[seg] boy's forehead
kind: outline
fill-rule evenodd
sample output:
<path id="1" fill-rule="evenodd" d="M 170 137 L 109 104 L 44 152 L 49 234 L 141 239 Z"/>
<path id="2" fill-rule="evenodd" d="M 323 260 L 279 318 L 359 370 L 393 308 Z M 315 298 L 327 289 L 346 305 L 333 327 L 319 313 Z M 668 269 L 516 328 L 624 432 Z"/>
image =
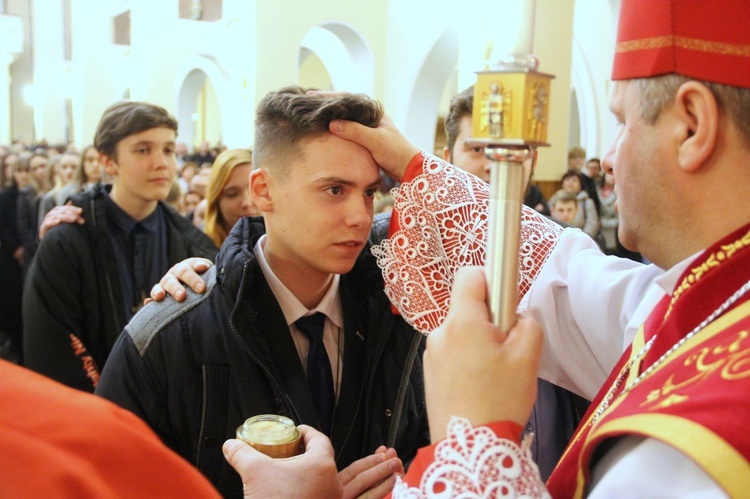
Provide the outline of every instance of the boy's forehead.
<path id="1" fill-rule="evenodd" d="M 157 139 L 166 142 L 174 142 L 176 138 L 176 131 L 167 127 L 155 127 L 149 129 L 134 133 L 123 138 L 120 142 L 128 141 L 129 142 L 154 141 Z"/>
<path id="2" fill-rule="evenodd" d="M 322 134 L 303 139 L 298 144 L 298 150 L 293 159 L 302 163 L 313 164 L 318 164 L 322 162 L 330 164 L 332 159 L 363 161 L 363 163 L 371 163 L 377 167 L 369 151 L 363 147 L 351 141 L 336 136 L 330 133 L 326 132 Z M 321 161 L 324 157 L 326 161 Z M 334 160 L 334 164 L 339 163 Z"/>

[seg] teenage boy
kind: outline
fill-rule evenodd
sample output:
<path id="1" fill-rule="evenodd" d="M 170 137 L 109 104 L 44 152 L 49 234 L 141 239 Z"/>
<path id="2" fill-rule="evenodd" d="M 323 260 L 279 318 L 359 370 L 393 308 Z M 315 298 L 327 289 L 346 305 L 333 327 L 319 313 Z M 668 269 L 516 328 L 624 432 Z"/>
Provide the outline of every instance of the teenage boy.
<path id="1" fill-rule="evenodd" d="M 572 225 L 573 222 L 578 212 L 578 201 L 576 195 L 564 190 L 560 190 L 554 194 L 550 201 L 551 217 L 555 220 L 562 223 Z"/>
<path id="2" fill-rule="evenodd" d="M 532 456 L 539 467 L 543 479 L 550 475 L 589 405 L 587 400 L 544 380 L 538 379 L 538 399 L 530 418 L 525 427 L 525 432 L 535 434 L 531 447 Z M 473 100 L 473 85 L 456 95 L 451 101 L 445 124 L 447 142 L 443 152 L 444 159 L 461 169 L 488 182 L 491 161 L 486 158 L 484 147 L 470 146 L 466 141 L 471 137 Z M 179 300 L 184 300 L 186 295 L 182 282 L 197 292 L 202 292 L 205 288 L 203 281 L 193 270 L 203 272 L 212 262 L 190 259 L 175 266 L 152 291 L 151 296 L 157 300 L 163 299 L 167 293 Z M 390 218 L 390 213 L 376 216 L 371 242 L 380 243 L 385 236 Z M 532 174 L 530 162 L 524 163 L 526 179 L 530 179 Z M 436 300 L 416 300 L 411 296 L 410 303 L 435 304 Z M 542 227 L 538 220 L 533 218 L 528 221 L 536 227 Z M 543 245 L 536 244 L 532 245 L 542 249 Z M 553 227 L 558 226 L 550 222 Z M 526 276 L 524 282 L 529 280 Z"/>
<path id="3" fill-rule="evenodd" d="M 214 257 L 216 249 L 210 239 L 162 202 L 167 196 L 175 177 L 175 143 L 177 123 L 163 108 L 142 102 L 121 102 L 113 105 L 104 112 L 95 134 L 95 144 L 106 172 L 114 178 L 111 187 L 100 185 L 71 199 L 81 209 L 85 224 L 63 224 L 49 231 L 42 241 L 28 274 L 23 300 L 25 366 L 70 386 L 91 392 L 97 385 L 100 372 L 118 335 L 137 310 L 149 289 L 171 265 L 189 256 Z"/>
<path id="4" fill-rule="evenodd" d="M 253 170 L 249 180 L 250 195 L 264 217 L 242 218 L 224 243 L 213 268 L 206 274 L 207 290 L 203 295 L 190 295 L 185 303 L 168 301 L 146 307 L 126 328 L 113 350 L 96 392 L 136 413 L 150 425 L 168 446 L 196 465 L 225 496 L 242 494 L 241 478 L 224 461 L 220 446 L 248 417 L 273 412 L 321 429 L 331 438 L 339 470 L 388 444 L 406 463 L 428 440 L 421 362 L 424 339 L 390 310 L 381 274 L 367 242 L 373 219 L 373 199 L 381 180 L 377 164 L 365 148 L 334 136 L 327 130 L 331 119 L 346 119 L 376 127 L 383 114 L 380 104 L 366 97 L 309 95 L 296 86 L 268 94 L 257 107 Z M 301 322 L 314 317 L 320 319 L 317 335 Z M 349 468 L 341 473 L 350 476 L 358 471 Z"/>

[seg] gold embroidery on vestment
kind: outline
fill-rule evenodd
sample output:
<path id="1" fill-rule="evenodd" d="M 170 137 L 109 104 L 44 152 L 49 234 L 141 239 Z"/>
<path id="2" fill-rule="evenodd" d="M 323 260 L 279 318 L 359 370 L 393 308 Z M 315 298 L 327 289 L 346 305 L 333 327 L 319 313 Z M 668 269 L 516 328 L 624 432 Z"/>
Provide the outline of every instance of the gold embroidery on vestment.
<path id="1" fill-rule="evenodd" d="M 701 278 L 714 268 L 725 262 L 742 250 L 750 246 L 750 230 L 746 234 L 734 242 L 723 246 L 716 252 L 708 256 L 704 262 L 690 270 L 690 272 L 675 289 L 668 309 L 665 315 L 665 319 L 669 316 L 676 302 L 682 294 Z"/>
<path id="2" fill-rule="evenodd" d="M 653 405 L 648 410 L 656 410 L 671 406 L 688 400 L 688 396 L 677 392 L 704 380 L 716 372 L 723 380 L 732 381 L 750 376 L 750 344 L 745 345 L 742 343 L 750 337 L 749 332 L 744 330 L 737 333 L 734 339 L 728 344 L 702 348 L 688 356 L 683 363 L 684 369 L 682 373 L 688 376 L 685 380 L 674 381 L 681 373 L 672 373 L 660 388 L 651 390 L 641 406 Z M 688 374 L 686 371 L 692 368 L 693 372 Z"/>

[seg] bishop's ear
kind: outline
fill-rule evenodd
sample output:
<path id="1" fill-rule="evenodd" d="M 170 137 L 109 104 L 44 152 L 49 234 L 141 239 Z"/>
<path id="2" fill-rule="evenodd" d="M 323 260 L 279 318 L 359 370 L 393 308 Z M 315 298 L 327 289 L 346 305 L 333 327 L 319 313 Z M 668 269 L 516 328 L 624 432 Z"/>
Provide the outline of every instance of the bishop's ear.
<path id="1" fill-rule="evenodd" d="M 711 91 L 704 85 L 695 81 L 690 81 L 683 84 L 678 90 L 675 96 L 675 115 L 679 122 L 678 134 L 680 134 L 679 159 L 680 168 L 687 172 L 696 172 L 704 165 L 715 149 L 719 128 L 719 114 L 717 102 Z"/>

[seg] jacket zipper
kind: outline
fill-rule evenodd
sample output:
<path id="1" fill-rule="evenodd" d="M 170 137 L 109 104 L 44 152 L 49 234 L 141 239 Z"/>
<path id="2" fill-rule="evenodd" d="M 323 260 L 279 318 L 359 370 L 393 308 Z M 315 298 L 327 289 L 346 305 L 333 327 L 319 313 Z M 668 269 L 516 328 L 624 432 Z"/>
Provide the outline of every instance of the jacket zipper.
<path id="1" fill-rule="evenodd" d="M 297 421 L 302 421 L 296 408 L 288 395 L 282 388 L 269 368 L 257 358 L 239 333 L 234 321 L 234 317 L 241 303 L 244 291 L 248 268 L 250 261 L 248 260 L 243 267 L 242 277 L 240 283 L 240 291 L 229 318 L 230 328 L 233 334 L 240 343 L 247 354 L 262 370 L 266 375 L 273 388 L 274 392 L 279 393 L 288 406 L 289 410 L 293 413 Z"/>
<path id="2" fill-rule="evenodd" d="M 415 331 L 406 360 L 392 416 L 392 420 L 389 429 L 387 443 L 387 447 L 394 447 L 397 436 L 398 428 L 405 401 L 406 392 L 410 381 L 414 363 L 421 340 L 421 334 Z"/>
<path id="3" fill-rule="evenodd" d="M 375 361 L 371 370 L 366 393 L 365 410 L 364 441 L 366 442 L 369 436 L 369 432 L 371 415 L 371 411 L 370 404 L 372 389 L 374 382 L 374 378 L 378 368 L 381 357 L 386 345 L 387 341 L 382 341 L 376 356 Z"/>
<path id="4" fill-rule="evenodd" d="M 207 405 L 207 385 L 206 387 L 207 379 L 205 364 L 201 366 L 202 372 L 202 394 L 201 425 L 199 432 L 198 443 L 199 443 L 196 455 L 195 466 L 197 467 L 200 462 L 201 452 L 203 447 L 202 443 L 204 440 Z"/>
<path id="5" fill-rule="evenodd" d="M 117 314 L 118 306 L 115 301 L 110 273 L 106 267 L 104 273 L 105 277 L 107 290 L 109 297 L 111 306 L 110 309 L 112 314 L 114 325 L 117 331 L 121 331 L 125 328 L 119 324 L 119 319 Z M 92 217 L 92 223 L 94 230 L 95 238 L 97 246 L 99 245 L 99 227 L 97 223 L 97 213 L 95 209 L 95 197 L 91 197 L 90 202 Z"/>

